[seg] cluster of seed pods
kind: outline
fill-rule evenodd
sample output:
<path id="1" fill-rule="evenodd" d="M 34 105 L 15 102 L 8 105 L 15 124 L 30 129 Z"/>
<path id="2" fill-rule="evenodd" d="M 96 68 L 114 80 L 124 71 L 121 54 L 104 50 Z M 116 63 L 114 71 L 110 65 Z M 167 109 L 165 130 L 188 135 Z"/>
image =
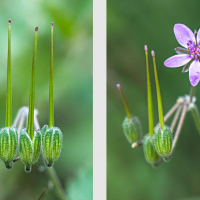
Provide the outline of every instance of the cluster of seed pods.
<path id="1" fill-rule="evenodd" d="M 60 129 L 54 126 L 54 111 L 53 88 L 53 21 L 51 24 L 51 43 L 50 66 L 50 73 L 49 96 L 49 125 L 45 125 L 42 129 L 34 130 L 34 111 L 35 89 L 35 75 L 36 59 L 37 45 L 38 27 L 35 28 L 35 38 L 33 55 L 32 70 L 31 83 L 29 103 L 28 116 L 28 127 L 18 131 L 15 127 L 12 127 L 12 122 L 11 118 L 12 114 L 12 99 L 11 76 L 11 20 L 9 20 L 8 25 L 8 52 L 7 75 L 7 86 L 6 109 L 6 117 L 5 128 L 0 129 L 0 158 L 5 164 L 6 168 L 10 169 L 14 160 L 15 160 L 18 155 L 23 163 L 24 163 L 26 172 L 30 172 L 33 164 L 37 162 L 40 156 L 40 152 L 42 152 L 45 163 L 47 167 L 51 167 L 54 163 L 59 157 L 61 152 L 63 137 L 62 133 Z"/>
<path id="2" fill-rule="evenodd" d="M 154 51 L 151 52 L 152 54 L 154 69 L 155 80 L 156 84 L 157 95 L 158 107 L 159 121 L 159 125 L 155 130 L 154 127 L 153 106 L 152 99 L 149 68 L 148 55 L 147 45 L 145 45 L 146 62 L 147 70 L 147 77 L 148 99 L 148 105 L 149 127 L 149 133 L 143 137 L 142 132 L 141 124 L 139 118 L 135 116 L 131 116 L 129 109 L 124 96 L 122 92 L 120 84 L 117 84 L 117 87 L 121 95 L 125 108 L 127 116 L 124 120 L 122 125 L 124 133 L 129 142 L 131 143 L 133 148 L 140 145 L 143 145 L 144 154 L 147 162 L 154 166 L 154 167 L 158 165 L 162 159 L 165 161 L 169 161 L 172 150 L 172 132 L 170 128 L 164 124 L 164 120 L 163 113 L 161 97 L 158 79 L 157 72 L 156 68 L 155 55 Z"/>

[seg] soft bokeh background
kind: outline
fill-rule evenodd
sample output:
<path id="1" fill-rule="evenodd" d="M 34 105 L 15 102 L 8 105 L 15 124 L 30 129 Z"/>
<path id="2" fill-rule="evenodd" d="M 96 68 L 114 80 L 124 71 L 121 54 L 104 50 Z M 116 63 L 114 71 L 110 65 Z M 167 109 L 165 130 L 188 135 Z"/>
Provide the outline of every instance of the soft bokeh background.
<path id="1" fill-rule="evenodd" d="M 61 128 L 64 136 L 64 141 L 61 156 L 54 166 L 61 180 L 62 185 L 65 189 L 69 200 L 88 200 L 92 199 L 92 0 L 72 1 L 67 0 L 51 1 L 1 1 L 0 4 L 0 101 L 0 126 L 3 127 L 5 122 L 6 79 L 7 53 L 7 25 L 8 19 L 12 19 L 12 68 L 13 100 L 13 121 L 19 108 L 28 105 L 29 97 L 29 92 L 32 62 L 32 57 L 34 38 L 34 32 L 35 26 L 39 26 L 38 41 L 38 45 L 36 69 L 36 95 L 35 106 L 39 111 L 39 119 L 40 127 L 48 123 L 48 93 L 50 50 L 50 27 L 52 20 L 54 23 L 54 84 L 55 106 L 55 125 Z M 15 163 L 13 169 L 8 170 L 4 167 L 4 163 L 0 161 L 0 199 L 6 200 L 15 199 L 38 199 L 44 188 L 47 187 L 48 178 L 46 172 L 41 172 L 43 164 L 42 158 L 38 163 L 34 165 L 31 174 L 25 173 L 23 164 L 19 160 Z M 53 191 L 51 189 L 43 199 L 53 200 L 57 199 Z"/>
<path id="2" fill-rule="evenodd" d="M 200 138 L 190 113 L 188 113 L 172 158 L 168 164 L 164 162 L 156 169 L 152 168 L 145 160 L 142 147 L 132 149 L 125 137 L 122 130 L 122 122 L 125 116 L 125 112 L 121 98 L 116 86 L 117 83 L 120 83 L 131 111 L 132 115 L 136 115 L 140 118 L 143 128 L 144 135 L 148 132 L 147 98 L 146 77 L 146 70 L 144 49 L 144 45 L 148 44 L 154 106 L 155 124 L 158 121 L 156 92 L 153 72 L 152 59 L 150 56 L 150 50 L 155 50 L 156 55 L 157 67 L 163 103 L 164 114 L 173 106 L 178 96 L 184 95 L 188 93 L 190 89 L 189 77 L 188 73 L 181 73 L 183 67 L 174 69 L 166 68 L 163 63 L 169 57 L 175 54 L 174 48 L 180 46 L 176 40 L 173 31 L 174 24 L 179 23 L 183 23 L 193 30 L 200 28 L 199 17 L 199 12 L 200 2 L 193 0 L 189 1 L 185 0 L 170 0 L 166 1 L 152 0 L 145 0 L 141 1 L 131 0 L 108 0 L 107 7 L 108 12 L 107 21 L 107 56 L 108 60 L 107 64 L 108 68 L 107 75 L 107 167 L 107 194 L 108 200 L 128 200 L 135 199 L 139 200 L 184 199 L 200 199 Z M 196 89 L 197 104 L 200 109 L 200 86 L 198 85 Z"/>

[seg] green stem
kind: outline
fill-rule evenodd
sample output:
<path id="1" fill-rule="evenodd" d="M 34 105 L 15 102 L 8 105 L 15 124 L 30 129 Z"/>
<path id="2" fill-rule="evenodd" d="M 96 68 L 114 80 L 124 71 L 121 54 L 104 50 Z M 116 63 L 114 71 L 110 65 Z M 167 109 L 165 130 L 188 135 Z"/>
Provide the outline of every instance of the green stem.
<path id="1" fill-rule="evenodd" d="M 9 20 L 8 23 L 8 52 L 7 69 L 7 88 L 6 105 L 6 114 L 5 127 L 11 127 L 12 122 L 11 118 L 12 114 L 12 92 L 11 75 L 11 20 Z"/>
<path id="2" fill-rule="evenodd" d="M 190 96 L 190 103 L 192 103 L 192 100 L 195 93 L 195 87 L 193 86 L 191 87 Z"/>
<path id="3" fill-rule="evenodd" d="M 56 172 L 53 167 L 49 167 L 51 168 L 46 168 L 49 176 L 52 181 L 54 185 L 55 191 L 56 189 L 57 196 L 58 196 L 60 200 L 66 200 L 65 194 L 63 190 L 60 182 L 56 173 Z"/>
<path id="4" fill-rule="evenodd" d="M 153 107 L 152 96 L 151 89 L 150 76 L 149 67 L 148 54 L 148 50 L 146 45 L 145 44 L 145 48 L 146 64 L 147 76 L 147 80 L 148 96 L 148 108 L 149 124 L 149 133 L 151 137 L 153 137 L 154 131 L 154 124 L 153 111 Z"/>
<path id="5" fill-rule="evenodd" d="M 28 131 L 27 132 L 31 139 L 33 139 L 34 131 L 34 108 L 35 92 L 35 74 L 36 60 L 37 44 L 38 28 L 37 26 L 35 29 L 35 39 L 34 44 L 33 57 L 32 68 L 32 72 L 31 85 L 30 92 L 29 107 L 28 124 L 28 128 L 27 126 Z"/>
<path id="6" fill-rule="evenodd" d="M 50 75 L 49 90 L 49 127 L 54 127 L 54 100 L 53 85 L 53 21 L 51 24 L 51 40 L 50 55 Z"/>
<path id="7" fill-rule="evenodd" d="M 117 87 L 119 91 L 123 101 L 126 112 L 128 119 L 131 119 L 131 116 L 130 111 L 128 107 L 127 103 L 124 96 L 123 92 L 122 92 L 120 84 L 117 84 Z"/>
<path id="8" fill-rule="evenodd" d="M 155 80 L 156 84 L 157 96 L 158 105 L 159 119 L 161 129 L 163 130 L 164 126 L 164 121 L 163 112 L 162 103 L 160 90 L 158 78 L 156 66 L 155 55 L 154 51 L 152 51 L 153 62 L 154 68 Z"/>
<path id="9" fill-rule="evenodd" d="M 200 120 L 199 113 L 198 109 L 196 105 L 192 105 L 194 106 L 190 107 L 190 110 L 192 114 L 194 120 L 198 131 L 200 135 Z"/>

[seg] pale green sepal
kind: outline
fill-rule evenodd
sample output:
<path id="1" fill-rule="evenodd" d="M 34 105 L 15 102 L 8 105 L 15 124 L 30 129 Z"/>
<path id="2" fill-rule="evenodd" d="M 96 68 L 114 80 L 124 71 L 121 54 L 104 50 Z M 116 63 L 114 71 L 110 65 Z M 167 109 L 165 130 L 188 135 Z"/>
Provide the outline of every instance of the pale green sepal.
<path id="1" fill-rule="evenodd" d="M 156 166 L 156 163 L 159 161 L 160 157 L 157 153 L 153 143 L 153 138 L 149 136 L 151 135 L 147 134 L 144 138 L 144 143 L 143 145 L 144 153 L 146 160 L 146 161 L 154 166 Z"/>
<path id="2" fill-rule="evenodd" d="M 159 126 L 155 133 L 154 144 L 157 152 L 160 156 L 165 157 L 169 156 L 171 154 L 172 146 L 172 133 L 170 128 L 166 126 L 165 125 L 163 131 Z"/>
<path id="3" fill-rule="evenodd" d="M 63 137 L 62 133 L 60 129 L 55 127 L 54 129 L 53 140 L 53 157 L 54 161 L 58 159 L 60 155 L 62 146 Z"/>
<path id="4" fill-rule="evenodd" d="M 4 162 L 7 169 L 13 168 L 12 167 L 12 162 L 15 157 L 17 151 L 17 147 L 18 139 L 17 130 L 15 128 L 9 127 L 5 127 L 7 128 L 2 128 L 0 131 L 0 159 Z"/>
<path id="5" fill-rule="evenodd" d="M 131 144 L 135 142 L 136 142 L 141 139 L 142 135 L 142 131 L 141 124 L 139 118 L 138 118 L 134 116 L 133 117 L 132 116 L 130 120 L 127 116 L 124 120 L 122 125 L 124 133 L 127 139 Z"/>
<path id="6" fill-rule="evenodd" d="M 40 155 L 41 145 L 41 134 L 40 130 L 38 130 L 34 132 L 34 135 L 32 143 L 33 147 L 33 155 L 32 164 L 36 163 L 38 160 Z"/>
<path id="7" fill-rule="evenodd" d="M 26 172 L 30 172 L 31 168 L 30 166 L 32 165 L 33 153 L 33 149 L 32 142 L 29 135 L 27 134 L 26 129 L 23 129 L 22 131 L 21 129 L 19 142 L 20 148 L 20 157 L 22 161 L 25 165 L 25 170 Z"/>
<path id="8" fill-rule="evenodd" d="M 43 156 L 44 156 L 45 163 L 47 167 L 51 167 L 54 163 L 54 161 L 55 161 L 59 158 L 62 146 L 62 144 L 63 138 L 62 133 L 60 129 L 56 127 L 51 127 L 47 129 L 46 128 L 46 132 L 42 131 L 43 132 L 42 139 Z"/>

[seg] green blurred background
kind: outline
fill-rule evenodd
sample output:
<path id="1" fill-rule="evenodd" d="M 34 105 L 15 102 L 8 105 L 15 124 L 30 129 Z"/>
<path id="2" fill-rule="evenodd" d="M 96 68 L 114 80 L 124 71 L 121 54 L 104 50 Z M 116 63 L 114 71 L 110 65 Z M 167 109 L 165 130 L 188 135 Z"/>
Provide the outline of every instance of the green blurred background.
<path id="1" fill-rule="evenodd" d="M 163 63 L 169 57 L 175 54 L 174 48 L 180 46 L 176 40 L 173 31 L 174 24 L 181 22 L 193 30 L 200 28 L 199 11 L 200 5 L 200 1 L 174 0 L 161 1 L 157 0 L 145 0 L 141 1 L 131 0 L 108 0 L 107 5 L 107 50 L 108 56 L 107 67 L 107 196 L 109 200 L 129 200 L 133 199 L 140 200 L 196 199 L 200 199 L 200 138 L 190 113 L 188 113 L 172 158 L 169 163 L 162 162 L 160 166 L 156 169 L 146 162 L 143 153 L 142 146 L 133 150 L 125 137 L 122 130 L 122 122 L 125 116 L 125 110 L 119 93 L 116 87 L 116 83 L 120 83 L 131 111 L 132 115 L 136 115 L 140 118 L 143 128 L 144 135 L 148 132 L 147 98 L 146 77 L 146 70 L 144 48 L 144 44 L 148 45 L 154 108 L 155 123 L 158 122 L 156 91 L 152 65 L 152 59 L 150 56 L 150 51 L 155 50 L 158 74 L 162 96 L 164 113 L 166 113 L 174 104 L 178 96 L 185 95 L 190 91 L 189 73 L 182 73 L 182 67 L 173 69 L 165 67 Z M 200 109 L 200 86 L 198 85 L 196 89 L 197 104 Z M 168 124 L 170 126 L 171 120 L 170 119 Z"/>
<path id="2" fill-rule="evenodd" d="M 64 136 L 63 148 L 60 159 L 54 165 L 62 184 L 66 191 L 69 200 L 88 200 L 92 199 L 92 0 L 72 1 L 67 0 L 49 1 L 27 1 L 1 1 L 0 4 L 0 77 L 0 126 L 3 127 L 5 122 L 6 79 L 7 53 L 7 29 L 8 19 L 12 19 L 11 31 L 12 39 L 12 68 L 13 100 L 13 121 L 19 108 L 28 105 L 34 37 L 34 30 L 37 25 L 39 27 L 38 40 L 38 45 L 36 69 L 36 95 L 35 106 L 39 111 L 39 119 L 40 127 L 48 123 L 48 93 L 49 73 L 50 51 L 50 30 L 51 22 L 54 21 L 54 84 L 55 106 L 55 125 L 61 128 Z M 0 200 L 21 199 L 38 199 L 44 188 L 47 187 L 48 178 L 45 172 L 41 172 L 43 168 L 43 159 L 33 166 L 32 172 L 28 174 L 24 172 L 24 167 L 21 161 L 17 161 L 11 170 L 6 169 L 3 162 L 0 162 Z M 53 200 L 57 199 L 53 191 L 51 189 L 43 199 Z"/>

